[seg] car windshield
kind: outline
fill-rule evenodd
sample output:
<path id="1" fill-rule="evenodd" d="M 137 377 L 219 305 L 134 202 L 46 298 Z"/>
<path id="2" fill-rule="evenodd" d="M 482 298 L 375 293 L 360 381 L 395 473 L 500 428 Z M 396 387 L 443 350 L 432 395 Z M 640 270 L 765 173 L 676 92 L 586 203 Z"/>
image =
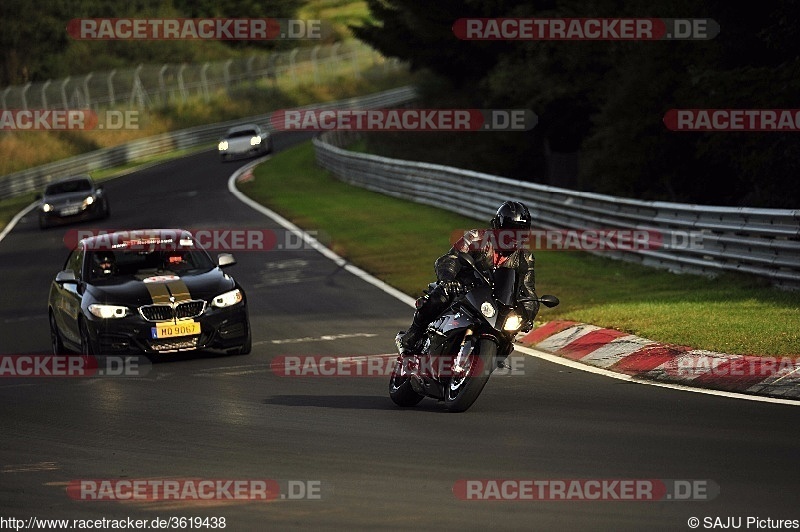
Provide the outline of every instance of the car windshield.
<path id="1" fill-rule="evenodd" d="M 54 195 L 79 192 L 91 191 L 92 187 L 91 182 L 85 179 L 81 179 L 77 180 L 73 180 L 50 184 L 46 189 L 44 194 L 48 195 Z"/>
<path id="2" fill-rule="evenodd" d="M 227 136 L 229 138 L 249 137 L 258 136 L 258 133 L 252 129 L 246 130 L 241 130 L 229 132 Z"/>
<path id="3" fill-rule="evenodd" d="M 158 249 L 154 250 L 130 249 L 115 249 L 111 251 L 92 251 L 88 259 L 91 266 L 91 275 L 93 280 L 111 279 L 123 277 L 134 277 L 142 279 L 149 276 L 162 275 L 182 275 L 203 273 L 209 271 L 216 266 L 205 251 L 194 248 L 179 247 L 174 249 Z"/>

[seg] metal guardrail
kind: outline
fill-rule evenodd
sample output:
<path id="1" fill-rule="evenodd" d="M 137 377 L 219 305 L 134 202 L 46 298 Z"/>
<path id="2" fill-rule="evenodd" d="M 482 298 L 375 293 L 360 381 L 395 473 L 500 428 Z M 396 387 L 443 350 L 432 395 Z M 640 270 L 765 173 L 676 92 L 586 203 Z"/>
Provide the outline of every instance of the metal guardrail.
<path id="1" fill-rule="evenodd" d="M 88 173 L 95 170 L 115 167 L 150 156 L 203 145 L 218 140 L 229 127 L 249 123 L 256 123 L 270 131 L 275 130 L 270 123 L 271 113 L 170 132 L 95 151 L 0 177 L 0 199 L 11 197 L 41 189 L 52 180 L 69 175 Z M 403 87 L 366 96 L 326 103 L 309 105 L 297 109 L 369 108 L 380 108 L 402 105 L 415 99 L 416 93 L 412 87 Z"/>
<path id="2" fill-rule="evenodd" d="M 659 249 L 619 250 L 597 252 L 600 254 L 673 271 L 713 275 L 722 271 L 735 271 L 764 277 L 780 287 L 800 290 L 800 210 L 721 207 L 638 200 L 584 192 L 531 183 L 440 165 L 394 159 L 348 151 L 339 147 L 347 141 L 345 135 L 326 133 L 313 141 L 318 164 L 332 172 L 345 182 L 385 194 L 441 208 L 477 219 L 488 220 L 502 201 L 513 199 L 525 202 L 531 209 L 536 228 L 586 230 L 609 229 L 643 230 L 662 234 L 665 245 Z M 696 241 L 684 240 L 687 236 L 695 237 Z"/>

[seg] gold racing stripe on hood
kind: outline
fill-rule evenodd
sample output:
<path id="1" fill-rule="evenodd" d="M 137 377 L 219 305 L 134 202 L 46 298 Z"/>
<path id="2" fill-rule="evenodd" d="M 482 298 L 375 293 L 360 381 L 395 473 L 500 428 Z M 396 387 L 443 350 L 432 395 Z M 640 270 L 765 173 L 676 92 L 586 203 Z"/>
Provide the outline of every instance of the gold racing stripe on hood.
<path id="1" fill-rule="evenodd" d="M 170 294 L 166 284 L 162 283 L 150 283 L 144 282 L 151 297 L 153 304 L 170 304 Z"/>
<path id="2" fill-rule="evenodd" d="M 174 297 L 176 303 L 189 300 L 191 299 L 191 295 L 187 286 L 184 281 L 180 280 L 171 281 L 166 284 Z"/>

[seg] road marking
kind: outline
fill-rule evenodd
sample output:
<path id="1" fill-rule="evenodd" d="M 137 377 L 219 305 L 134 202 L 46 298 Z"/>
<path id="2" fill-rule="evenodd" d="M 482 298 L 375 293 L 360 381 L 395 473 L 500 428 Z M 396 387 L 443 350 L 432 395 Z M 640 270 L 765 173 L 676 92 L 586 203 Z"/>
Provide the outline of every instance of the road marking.
<path id="1" fill-rule="evenodd" d="M 15 215 L 12 219 L 6 226 L 0 234 L 0 242 L 11 232 L 16 225 L 28 212 L 36 207 L 40 202 L 36 201 Z"/>
<path id="2" fill-rule="evenodd" d="M 324 335 L 316 337 L 307 337 L 286 339 L 268 340 L 253 342 L 253 345 L 268 344 L 280 344 L 303 343 L 307 342 L 330 341 L 342 339 L 361 337 L 366 337 L 366 338 L 379 336 L 375 333 L 344 333 L 340 334 Z"/>
<path id="3" fill-rule="evenodd" d="M 5 465 L 0 469 L 0 473 L 13 473 L 30 472 L 53 471 L 62 469 L 54 462 L 38 462 L 40 463 Z"/>

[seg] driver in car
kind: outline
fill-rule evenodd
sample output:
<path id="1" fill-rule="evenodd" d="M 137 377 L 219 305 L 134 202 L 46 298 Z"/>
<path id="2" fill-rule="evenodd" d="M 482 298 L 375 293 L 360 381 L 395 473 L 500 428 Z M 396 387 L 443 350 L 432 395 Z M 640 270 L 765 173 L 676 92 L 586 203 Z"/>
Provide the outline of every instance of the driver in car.
<path id="1" fill-rule="evenodd" d="M 108 277 L 115 275 L 117 271 L 115 256 L 113 251 L 102 251 L 94 254 L 94 261 L 93 274 L 95 278 Z"/>
<path id="2" fill-rule="evenodd" d="M 477 267 L 485 273 L 500 268 L 516 268 L 519 280 L 516 297 L 528 299 L 522 303 L 524 325 L 522 330 L 528 332 L 532 327 L 533 321 L 539 309 L 535 288 L 534 257 L 532 251 L 524 249 L 524 243 L 529 234 L 531 223 L 530 212 L 522 202 L 506 201 L 498 209 L 491 221 L 491 230 L 483 229 L 468 230 L 454 245 L 449 252 L 436 260 L 435 267 L 438 282 L 435 288 L 417 300 L 413 321 L 407 332 L 398 336 L 398 347 L 403 356 L 412 354 L 422 338 L 427 325 L 451 305 L 455 297 L 470 281 L 461 274 L 462 269 L 458 252 L 468 253 L 472 256 Z"/>

